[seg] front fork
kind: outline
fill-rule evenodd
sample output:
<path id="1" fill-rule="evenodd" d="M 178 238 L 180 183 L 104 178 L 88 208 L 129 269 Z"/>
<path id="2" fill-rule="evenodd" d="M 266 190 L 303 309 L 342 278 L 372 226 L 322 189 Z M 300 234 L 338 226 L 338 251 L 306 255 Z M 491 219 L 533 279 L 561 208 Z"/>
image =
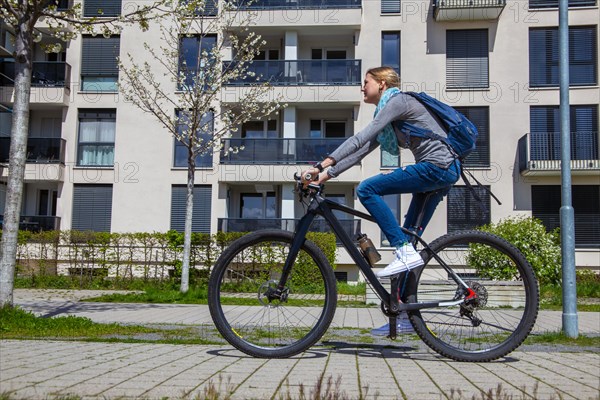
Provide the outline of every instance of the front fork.
<path id="1" fill-rule="evenodd" d="M 280 300 L 284 301 L 284 296 L 287 297 L 287 292 L 286 285 L 292 268 L 299 253 L 301 248 L 306 240 L 306 236 L 313 221 L 316 216 L 316 214 L 309 212 L 303 217 L 299 221 L 295 231 L 289 252 L 287 256 L 283 267 L 281 276 L 275 289 L 270 287 L 264 295 L 271 301 L 274 300 Z"/>

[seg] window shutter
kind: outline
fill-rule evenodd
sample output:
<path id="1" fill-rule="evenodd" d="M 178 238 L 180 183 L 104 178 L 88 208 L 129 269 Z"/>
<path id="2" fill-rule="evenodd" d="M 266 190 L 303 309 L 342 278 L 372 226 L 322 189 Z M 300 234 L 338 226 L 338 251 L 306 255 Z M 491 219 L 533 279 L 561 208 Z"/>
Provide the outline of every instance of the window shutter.
<path id="1" fill-rule="evenodd" d="M 122 0 L 84 0 L 83 11 L 84 17 L 112 17 L 119 16 L 121 13 Z M 102 13 L 97 12 L 102 9 Z"/>
<path id="2" fill-rule="evenodd" d="M 72 230 L 83 231 L 110 232 L 111 228 L 112 204 L 112 193 L 113 189 L 112 185 L 89 185 L 85 184 L 79 185 L 74 185 L 72 226 Z"/>
<path id="3" fill-rule="evenodd" d="M 478 226 L 484 225 L 490 223 L 491 219 L 490 212 L 490 195 L 483 187 L 473 186 L 473 188 L 484 203 L 484 207 L 477 201 L 470 191 L 468 187 L 464 186 L 453 186 L 448 194 L 447 221 L 447 229 L 448 233 L 462 230 L 473 229 Z"/>
<path id="4" fill-rule="evenodd" d="M 212 193 L 211 186 L 206 185 L 194 186 L 193 197 L 193 205 L 192 232 L 210 233 L 211 215 L 211 207 Z M 181 232 L 184 232 L 185 222 L 186 201 L 187 187 L 185 186 L 173 185 L 172 189 L 171 212 L 171 229 Z"/>
<path id="5" fill-rule="evenodd" d="M 490 149 L 489 116 L 489 107 L 455 107 L 455 109 L 467 117 L 476 127 L 479 134 L 476 143 L 476 149 L 466 158 L 464 163 L 466 167 L 490 167 Z"/>
<path id="6" fill-rule="evenodd" d="M 477 30 L 448 30 L 446 47 L 447 53 L 447 58 L 446 75 L 448 88 L 489 88 L 488 60 L 488 29 L 479 29 Z"/>
<path id="7" fill-rule="evenodd" d="M 558 27 L 549 28 L 531 29 L 529 39 L 530 87 L 550 87 L 559 85 L 559 68 Z M 570 85 L 574 86 L 593 85 L 597 84 L 597 28 L 593 26 L 578 26 L 569 28 L 569 65 Z"/>
<path id="8" fill-rule="evenodd" d="M 118 76 L 118 69 L 117 60 L 120 50 L 120 37 L 105 38 L 101 37 L 83 37 L 82 58 L 81 74 L 87 76 Z"/>
<path id="9" fill-rule="evenodd" d="M 401 9 L 400 0 L 381 0 L 381 13 L 400 13 Z"/>
<path id="10" fill-rule="evenodd" d="M 600 185 L 573 185 L 572 192 L 573 207 L 575 211 L 575 244 L 579 247 L 592 247 L 596 248 L 600 247 Z M 531 187 L 532 193 L 532 213 L 533 217 L 540 219 L 549 232 L 560 226 L 561 187 L 557 185 L 535 185 Z"/>

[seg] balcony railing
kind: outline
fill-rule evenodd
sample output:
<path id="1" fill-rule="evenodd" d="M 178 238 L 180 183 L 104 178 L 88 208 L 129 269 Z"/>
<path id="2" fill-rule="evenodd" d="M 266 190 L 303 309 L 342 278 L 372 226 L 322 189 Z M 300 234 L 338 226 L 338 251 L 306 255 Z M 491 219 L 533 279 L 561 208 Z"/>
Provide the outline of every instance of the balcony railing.
<path id="1" fill-rule="evenodd" d="M 61 87 L 70 88 L 70 84 L 71 66 L 65 62 L 33 62 L 32 81 L 31 83 L 32 87 Z M 15 62 L 4 60 L 0 62 L 0 86 L 14 86 L 15 68 Z"/>
<path id="2" fill-rule="evenodd" d="M 239 0 L 239 8 L 242 10 L 257 10 L 280 9 L 340 9 L 361 8 L 361 0 Z"/>
<path id="3" fill-rule="evenodd" d="M 229 81 L 227 85 L 238 86 L 248 85 L 258 82 L 270 82 L 271 85 L 278 86 L 313 85 L 361 85 L 361 60 L 257 60 L 249 65 L 249 72 L 255 76 L 249 76 L 245 78 Z M 224 70 L 233 66 L 235 62 L 230 62 L 224 64 Z"/>
<path id="4" fill-rule="evenodd" d="M 544 8 L 559 8 L 559 0 L 529 0 L 529 8 L 533 9 Z M 585 7 L 596 6 L 598 0 L 568 0 L 568 7 Z"/>
<path id="5" fill-rule="evenodd" d="M 43 231 L 56 230 L 60 229 L 60 217 L 52 216 L 24 216 L 22 215 L 19 220 L 19 229 L 24 230 L 36 232 Z M 0 229 L 4 228 L 3 227 L 3 215 L 0 215 Z"/>
<path id="6" fill-rule="evenodd" d="M 530 133 L 524 136 L 520 139 L 518 144 L 519 160 L 519 166 L 520 172 L 529 171 L 560 171 L 561 155 L 560 132 L 549 132 L 547 133 Z M 571 133 L 571 169 L 575 171 L 600 171 L 600 161 L 598 149 L 598 132 L 590 131 L 578 131 Z"/>
<path id="7" fill-rule="evenodd" d="M 60 163 L 64 164 L 65 160 L 65 156 L 66 140 L 59 138 L 28 138 L 27 143 L 27 154 L 26 163 Z M 10 137 L 0 137 L 0 162 L 8 162 L 10 146 Z"/>
<path id="8" fill-rule="evenodd" d="M 435 19 L 439 21 L 466 20 L 490 20 L 497 19 L 506 5 L 506 0 L 433 0 L 433 14 Z"/>
<path id="9" fill-rule="evenodd" d="M 221 153 L 220 159 L 222 164 L 304 164 L 317 162 L 325 158 L 339 146 L 347 138 L 301 138 L 287 139 L 283 138 L 269 139 L 230 138 L 222 141 L 224 150 Z M 240 149 L 236 152 L 227 150 L 229 149 Z"/>
<path id="10" fill-rule="evenodd" d="M 263 229 L 281 229 L 293 232 L 299 219 L 285 219 L 281 218 L 259 219 L 237 218 L 218 218 L 218 230 L 225 232 L 250 232 Z M 349 219 L 339 219 L 340 222 L 345 232 L 352 237 L 361 231 L 361 220 Z M 316 218 L 309 229 L 313 232 L 332 232 L 328 224 L 325 220 Z"/>

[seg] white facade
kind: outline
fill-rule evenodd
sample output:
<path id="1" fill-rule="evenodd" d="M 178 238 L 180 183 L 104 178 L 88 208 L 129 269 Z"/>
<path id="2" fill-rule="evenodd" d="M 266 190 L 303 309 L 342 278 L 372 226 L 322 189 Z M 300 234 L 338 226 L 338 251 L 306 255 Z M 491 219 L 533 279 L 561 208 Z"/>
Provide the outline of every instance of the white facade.
<path id="1" fill-rule="evenodd" d="M 489 187 L 502 203 L 491 201 L 490 220 L 494 222 L 514 215 L 533 215 L 532 186 L 560 185 L 560 170 L 555 166 L 541 169 L 529 166 L 522 172 L 519 167 L 525 160 L 519 159 L 519 141 L 531 131 L 531 107 L 559 105 L 558 86 L 538 87 L 530 84 L 530 30 L 558 26 L 558 10 L 554 8 L 532 9 L 528 0 L 508 0 L 504 6 L 470 6 L 466 0 L 464 8 L 440 10 L 435 19 L 432 1 L 412 1 L 363 0 L 352 7 L 305 9 L 270 9 L 252 12 L 255 30 L 266 39 L 266 60 L 306 60 L 316 66 L 302 70 L 301 64 L 293 64 L 286 72 L 287 83 L 276 86 L 273 90 L 282 94 L 288 107 L 264 123 L 264 138 L 281 141 L 285 148 L 280 159 L 261 161 L 247 157 L 246 161 L 224 161 L 216 151 L 209 166 L 198 168 L 195 184 L 202 185 L 210 217 L 205 223 L 212 233 L 227 225 L 232 230 L 236 219 L 248 223 L 250 216 L 288 220 L 300 218 L 303 210 L 292 194 L 292 175 L 306 167 L 308 160 L 298 156 L 303 145 L 313 145 L 306 158 L 321 151 L 313 144 L 320 126 L 320 136 L 348 137 L 360 131 L 372 118 L 374 106 L 361 103 L 360 84 L 367 69 L 382 64 L 382 32 L 399 33 L 400 58 L 399 63 L 403 90 L 424 91 L 454 106 L 487 108 L 489 135 L 489 158 L 487 165 L 469 168 L 478 179 Z M 172 186 L 186 184 L 186 167 L 175 167 L 175 141 L 152 116 L 143 114 L 116 92 L 82 90 L 82 37 L 68 44 L 65 61 L 70 65 L 70 90 L 62 85 L 43 86 L 32 89 L 30 138 L 60 137 L 65 144 L 59 162 L 30 162 L 27 166 L 25 196 L 22 215 L 36 217 L 42 213 L 60 218 L 60 229 L 71 229 L 78 209 L 76 191 L 92 184 L 112 189 L 110 230 L 114 232 L 165 231 L 172 228 Z M 600 187 L 600 165 L 598 159 L 598 105 L 600 101 L 598 82 L 598 5 L 592 1 L 590 6 L 570 8 L 569 25 L 589 27 L 595 36 L 595 82 L 571 88 L 570 99 L 572 105 L 584 105 L 596 110 L 592 137 L 595 157 L 573 171 L 573 186 Z M 481 30 L 487 38 L 487 87 L 449 88 L 448 31 Z M 113 163 L 102 167 L 80 165 L 81 115 L 86 110 L 115 112 Z M 355 188 L 362 179 L 381 172 L 381 154 L 377 149 L 357 165 L 327 185 L 327 193 L 360 210 L 364 210 L 356 198 Z M 159 38 L 156 28 L 144 33 L 130 26 L 120 34 L 120 56 L 140 54 L 141 42 L 155 43 Z M 576 261 L 578 267 L 600 268 L 600 239 L 597 227 L 591 227 L 591 245 L 577 246 Z M 424 235 L 425 240 L 432 240 L 448 231 L 448 199 L 444 199 Z M 348 280 L 358 280 L 358 272 L 345 252 L 340 251 L 338 271 L 348 271 Z M 377 225 L 363 222 L 362 229 L 378 246 L 383 242 Z M 358 79 L 352 73 L 351 63 L 342 61 L 341 73 L 331 64 L 319 60 L 359 60 Z M 223 90 L 223 97 L 233 104 L 243 87 L 232 86 Z M 2 85 L 0 102 L 9 108 L 13 97 L 10 85 Z M 319 68 L 333 75 L 315 83 L 306 71 L 315 71 Z M 410 202 L 410 196 L 402 195 L 398 214 L 403 217 Z M 383 267 L 391 257 L 390 249 L 381 245 Z M 400 8 L 398 13 L 382 13 L 383 5 Z M 411 155 L 405 151 L 401 155 L 402 164 L 412 163 Z M 592 205 L 592 221 L 598 221 L 598 205 Z M 36 56 L 41 62 L 49 57 L 38 50 Z M 251 134 L 259 135 L 256 123 Z M 264 147 L 269 140 L 255 143 Z"/>

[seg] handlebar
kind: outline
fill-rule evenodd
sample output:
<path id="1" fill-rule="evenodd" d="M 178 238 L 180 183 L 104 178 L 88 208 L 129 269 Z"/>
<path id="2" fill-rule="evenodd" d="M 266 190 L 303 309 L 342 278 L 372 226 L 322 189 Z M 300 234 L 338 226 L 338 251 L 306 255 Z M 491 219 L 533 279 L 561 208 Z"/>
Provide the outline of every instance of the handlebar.
<path id="1" fill-rule="evenodd" d="M 301 176 L 294 172 L 294 179 L 296 182 L 296 189 L 295 191 L 304 197 L 313 196 L 317 194 L 322 192 L 323 188 L 323 185 L 313 183 L 309 183 L 305 186 L 306 182 L 314 181 L 318 179 L 318 175 L 313 177 L 310 173 L 304 175 L 305 179 L 304 181 Z"/>

